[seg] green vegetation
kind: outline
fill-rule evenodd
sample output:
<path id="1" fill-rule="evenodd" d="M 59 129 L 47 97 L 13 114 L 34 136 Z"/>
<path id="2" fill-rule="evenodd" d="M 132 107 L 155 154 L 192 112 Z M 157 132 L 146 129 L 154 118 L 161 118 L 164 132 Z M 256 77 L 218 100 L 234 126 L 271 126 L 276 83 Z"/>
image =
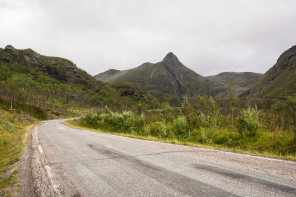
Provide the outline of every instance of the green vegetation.
<path id="1" fill-rule="evenodd" d="M 13 186 L 17 182 L 17 178 L 18 170 L 16 164 L 20 159 L 20 154 L 27 141 L 29 132 L 32 127 L 47 116 L 51 118 L 54 116 L 50 112 L 33 106 L 17 103 L 15 102 L 10 110 L 10 101 L 4 99 L 0 99 L 0 196 L 8 195 L 11 191 L 9 187 Z"/>
<path id="2" fill-rule="evenodd" d="M 20 50 L 8 46 L 4 49 L 0 49 L 0 196 L 9 195 L 10 189 L 17 181 L 18 170 L 16 166 L 20 154 L 26 142 L 30 128 L 40 120 L 79 116 L 77 115 L 84 114 L 81 119 L 67 122 L 79 127 L 88 128 L 127 136 L 173 143 L 203 146 L 284 158 L 296 160 L 296 117 L 295 72 L 295 47 L 291 48 L 280 57 L 277 64 L 263 76 L 252 73 L 225 73 L 211 77 L 203 77 L 183 66 L 173 54 L 168 54 L 164 60 L 156 64 L 146 63 L 136 69 L 121 72 L 112 70 L 104 74 L 102 78 L 111 78 L 117 76 L 116 83 L 104 83 L 96 80 L 84 71 L 76 67 L 74 63 L 63 58 L 43 56 L 30 49 Z M 259 80 L 257 84 L 239 98 L 235 95 Z M 215 100 L 207 95 L 199 96 L 203 93 L 220 98 L 229 98 L 229 100 Z M 159 99 L 155 99 L 145 92 L 139 86 L 144 88 Z M 229 81 L 233 82 L 235 86 L 227 85 Z M 128 84 L 124 82 L 131 82 L 135 84 Z"/>
<path id="3" fill-rule="evenodd" d="M 45 108 L 61 113 L 74 115 L 85 109 L 89 109 L 95 107 L 101 107 L 108 105 L 115 109 L 120 108 L 128 108 L 133 107 L 135 102 L 141 102 L 141 105 L 147 108 L 152 107 L 158 102 L 135 85 L 121 84 L 108 84 L 97 81 L 91 76 L 81 69 L 77 68 L 75 64 L 68 60 L 56 57 L 47 57 L 39 54 L 30 49 L 20 50 L 16 49 L 11 46 L 7 46 L 4 50 L 0 48 L 0 97 L 10 100 L 12 106 L 14 102 L 28 104 L 33 106 Z"/>
<path id="4" fill-rule="evenodd" d="M 98 80 L 106 82 L 127 82 L 137 84 L 152 95 L 164 102 L 168 102 L 172 105 L 177 106 L 182 103 L 182 98 L 185 94 L 192 103 L 196 96 L 204 94 L 213 96 L 215 98 L 225 99 L 229 98 L 227 86 L 230 82 L 234 87 L 235 94 L 239 94 L 248 89 L 258 81 L 262 76 L 262 74 L 252 73 L 249 72 L 245 73 L 234 73 L 236 72 L 221 73 L 215 76 L 205 77 L 198 74 L 183 65 L 173 53 L 169 53 L 162 61 L 155 64 L 149 63 L 145 63 L 133 69 L 122 71 L 111 69 L 103 73 L 93 76 Z"/>
<path id="5" fill-rule="evenodd" d="M 15 184 L 17 180 L 17 167 L 15 167 L 25 143 L 25 139 L 29 130 L 29 126 L 41 120 L 71 117 L 77 116 L 87 110 L 107 105 L 116 110 L 124 110 L 131 109 L 139 112 L 144 108 L 155 108 L 159 107 L 159 102 L 147 94 L 136 85 L 126 84 L 108 84 L 96 81 L 93 77 L 82 70 L 77 68 L 75 64 L 68 60 L 56 57 L 47 57 L 39 54 L 30 49 L 20 50 L 16 49 L 11 46 L 7 46 L 4 50 L 0 48 L 0 196 L 6 194 L 9 187 Z"/>
<path id="6" fill-rule="evenodd" d="M 278 59 L 275 65 L 267 71 L 261 79 L 251 88 L 245 92 L 241 95 L 245 97 L 245 96 L 253 98 L 277 99 L 286 100 L 288 96 L 296 96 L 296 57 L 295 59 L 296 53 L 296 46 L 294 46 L 284 52 Z"/>
<path id="7" fill-rule="evenodd" d="M 185 96 L 182 108 L 173 108 L 167 105 L 162 110 L 145 110 L 141 114 L 130 111 L 123 111 L 122 113 L 114 112 L 106 107 L 104 109 L 88 113 L 77 121 L 78 126 L 102 130 L 112 133 L 122 133 L 133 136 L 140 136 L 141 138 L 150 137 L 162 140 L 177 143 L 192 144 L 202 144 L 208 146 L 218 147 L 237 151 L 248 152 L 266 155 L 266 154 L 283 158 L 296 159 L 296 149 L 295 116 L 296 98 L 289 98 L 289 102 L 283 105 L 281 109 L 287 114 L 283 117 L 274 113 L 273 109 L 267 110 L 258 110 L 256 106 L 252 107 L 233 109 L 232 100 L 229 101 L 230 107 L 226 114 L 222 114 L 214 99 L 205 95 L 196 98 L 198 105 L 192 106 Z"/>
<path id="8" fill-rule="evenodd" d="M 148 110 L 144 108 L 136 113 L 130 111 L 121 113 L 109 111 L 107 109 L 89 113 L 78 121 L 79 126 L 98 129 L 110 132 L 118 132 L 145 137 L 150 136 L 162 140 L 171 140 L 183 143 L 196 143 L 244 151 L 252 152 L 273 154 L 279 157 L 288 157 L 295 160 L 296 144 L 296 110 L 295 61 L 296 47 L 294 46 L 282 54 L 275 65 L 264 76 L 252 73 L 222 73 L 216 76 L 205 78 L 191 71 L 181 64 L 177 58 L 172 53 L 168 54 L 164 60 L 156 64 L 146 63 L 134 69 L 127 71 L 108 71 L 96 76 L 99 79 L 116 82 L 121 81 L 137 83 L 164 102 L 168 102 L 173 106 L 177 106 L 182 102 L 182 108 L 174 108 L 168 105 L 164 106 L 157 110 Z M 127 120 L 128 126 L 117 118 L 125 113 L 129 113 L 131 118 Z M 204 93 L 219 98 L 226 98 L 230 100 L 215 100 L 211 97 L 205 96 L 196 96 Z M 181 95 L 188 95 L 188 99 L 179 100 Z M 235 95 L 245 91 L 239 98 Z M 230 81 L 233 85 L 226 87 Z M 254 87 L 250 88 L 253 83 Z"/>
<path id="9" fill-rule="evenodd" d="M 260 126 L 259 117 L 259 113 L 257 109 L 248 108 L 247 110 L 242 110 L 241 115 L 237 118 L 236 123 L 237 121 L 237 129 L 239 133 L 243 136 L 244 132 L 245 133 L 250 136 L 256 136 L 257 133 Z"/>

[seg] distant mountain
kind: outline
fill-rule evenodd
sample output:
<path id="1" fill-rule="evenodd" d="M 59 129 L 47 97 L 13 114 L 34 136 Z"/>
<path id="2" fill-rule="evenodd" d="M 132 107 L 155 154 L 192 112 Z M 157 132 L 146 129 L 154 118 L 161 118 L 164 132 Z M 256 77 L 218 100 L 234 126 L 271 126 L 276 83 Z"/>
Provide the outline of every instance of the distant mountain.
<path id="1" fill-rule="evenodd" d="M 48 57 L 40 54 L 30 49 L 19 50 L 9 45 L 4 49 L 0 48 L 0 98 L 8 99 L 14 101 L 57 110 L 67 110 L 90 107 L 96 107 L 110 105 L 121 107 L 123 104 L 130 105 L 134 102 L 141 101 L 148 104 L 148 100 L 152 98 L 139 88 L 135 86 L 121 84 L 111 85 L 95 80 L 91 75 L 80 69 L 73 63 L 69 60 L 57 57 Z"/>
<path id="2" fill-rule="evenodd" d="M 238 95 L 247 90 L 251 87 L 264 76 L 260 73 L 246 72 L 223 72 L 219 74 L 218 75 L 206 77 L 209 79 L 218 82 L 226 84 L 231 84 L 234 88 L 237 94 Z"/>
<path id="3" fill-rule="evenodd" d="M 228 83 L 234 84 L 235 90 L 238 94 L 247 89 L 256 82 L 256 79 L 260 78 L 261 74 L 251 73 L 224 73 L 219 75 L 208 77 L 204 77 L 191 70 L 183 65 L 174 54 L 169 52 L 162 61 L 155 64 L 149 63 L 145 63 L 133 69 L 122 71 L 112 69 L 95 76 L 96 79 L 107 82 L 125 82 L 137 84 L 153 95 L 160 98 L 167 98 L 164 100 L 171 100 L 182 97 L 184 95 L 191 97 L 204 94 L 218 98 L 222 98 L 224 99 L 229 97 L 228 92 Z"/>
<path id="4" fill-rule="evenodd" d="M 106 71 L 95 76 L 94 76 L 97 80 L 105 82 L 110 82 L 117 79 L 121 75 L 122 75 L 128 71 L 122 71 L 114 69 L 110 69 Z"/>
<path id="5" fill-rule="evenodd" d="M 269 69 L 259 81 L 252 87 L 248 90 L 244 92 L 241 96 L 255 97 L 260 98 L 271 98 L 284 99 L 289 96 L 296 96 L 296 46 L 294 46 L 282 53 L 273 67 Z"/>

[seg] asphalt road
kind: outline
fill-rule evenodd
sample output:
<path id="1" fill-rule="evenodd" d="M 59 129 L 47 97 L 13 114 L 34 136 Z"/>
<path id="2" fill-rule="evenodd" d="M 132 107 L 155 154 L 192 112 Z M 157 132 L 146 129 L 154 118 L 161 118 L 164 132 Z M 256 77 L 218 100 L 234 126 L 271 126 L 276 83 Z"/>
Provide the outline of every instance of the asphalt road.
<path id="1" fill-rule="evenodd" d="M 32 177 L 30 180 L 32 188 L 37 196 L 228 196 L 296 196 L 296 162 L 246 155 L 208 149 L 155 142 L 136 139 L 69 128 L 62 124 L 62 120 L 50 120 L 39 125 L 32 129 L 30 144 L 31 148 L 30 155 L 30 164 Z"/>

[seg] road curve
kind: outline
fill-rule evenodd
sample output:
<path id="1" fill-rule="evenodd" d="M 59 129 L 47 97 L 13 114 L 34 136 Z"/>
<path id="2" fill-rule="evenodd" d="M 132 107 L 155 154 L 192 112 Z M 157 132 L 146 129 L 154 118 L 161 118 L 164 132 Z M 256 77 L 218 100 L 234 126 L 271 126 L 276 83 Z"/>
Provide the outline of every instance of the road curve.
<path id="1" fill-rule="evenodd" d="M 260 157 L 215 150 L 134 139 L 118 136 L 75 129 L 63 125 L 63 120 L 53 120 L 44 122 L 32 129 L 30 146 L 32 146 L 31 163 L 34 191 L 37 196 L 148 196 L 257 196 L 261 197 L 268 196 L 296 196 L 296 162 Z"/>

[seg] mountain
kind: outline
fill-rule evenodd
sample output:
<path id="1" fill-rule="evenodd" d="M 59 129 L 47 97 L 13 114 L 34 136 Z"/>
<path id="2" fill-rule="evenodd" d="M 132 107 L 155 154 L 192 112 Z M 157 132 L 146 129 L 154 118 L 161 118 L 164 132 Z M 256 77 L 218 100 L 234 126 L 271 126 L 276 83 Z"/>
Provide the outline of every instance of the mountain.
<path id="1" fill-rule="evenodd" d="M 163 100 L 173 100 L 181 97 L 185 95 L 189 97 L 193 97 L 204 94 L 218 98 L 222 98 L 224 99 L 229 97 L 228 90 L 228 83 L 235 83 L 235 92 L 240 93 L 254 83 L 254 80 L 260 78 L 260 74 L 251 73 L 247 74 L 241 73 L 226 73 L 210 77 L 204 77 L 184 66 L 174 54 L 169 52 L 162 61 L 155 64 L 149 63 L 145 63 L 136 68 L 128 70 L 122 71 L 111 69 L 94 77 L 98 80 L 108 82 L 125 82 L 137 84 L 146 90 L 151 94 L 159 98 L 166 98 Z M 257 76 L 250 80 L 248 77 Z M 242 76 L 242 80 L 238 78 Z"/>
<path id="2" fill-rule="evenodd" d="M 244 92 L 241 96 L 261 98 L 271 98 L 284 99 L 290 96 L 296 96 L 296 46 L 294 46 L 282 53 L 273 67 L 269 69 L 259 81 L 252 87 L 248 90 Z"/>
<path id="3" fill-rule="evenodd" d="M 57 57 L 50 57 L 42 55 L 30 49 L 19 50 L 8 44 L 4 49 L 0 48 L 0 98 L 11 100 L 11 102 L 19 102 L 56 110 L 71 111 L 77 109 L 109 105 L 120 107 L 134 105 L 131 103 L 140 101 L 144 104 L 148 104 L 153 98 L 148 95 L 139 87 L 125 84 L 118 84 L 110 85 L 96 80 L 86 72 L 80 69 L 72 62 L 66 59 Z"/>
<path id="4" fill-rule="evenodd" d="M 259 73 L 247 72 L 223 72 L 219 74 L 218 75 L 206 77 L 209 79 L 218 82 L 226 84 L 231 84 L 234 88 L 238 96 L 239 95 L 253 86 L 253 85 L 263 77 L 263 74 Z"/>
<path id="5" fill-rule="evenodd" d="M 122 71 L 110 70 L 104 73 L 95 76 L 96 79 L 104 81 L 115 82 L 125 82 L 137 84 L 139 85 L 153 95 L 162 98 L 160 97 L 170 98 L 179 97 L 183 95 L 191 96 L 193 97 L 200 94 L 216 95 L 226 90 L 226 88 L 223 84 L 215 83 L 205 78 L 184 66 L 173 53 L 168 53 L 162 61 L 155 64 L 149 63 L 145 63 L 138 67 L 130 70 Z"/>
<path id="6" fill-rule="evenodd" d="M 95 76 L 96 79 L 100 81 L 109 82 L 110 82 L 115 79 L 119 77 L 121 75 L 125 73 L 126 73 L 126 71 L 122 71 L 114 69 L 110 69 L 106 71 Z"/>

